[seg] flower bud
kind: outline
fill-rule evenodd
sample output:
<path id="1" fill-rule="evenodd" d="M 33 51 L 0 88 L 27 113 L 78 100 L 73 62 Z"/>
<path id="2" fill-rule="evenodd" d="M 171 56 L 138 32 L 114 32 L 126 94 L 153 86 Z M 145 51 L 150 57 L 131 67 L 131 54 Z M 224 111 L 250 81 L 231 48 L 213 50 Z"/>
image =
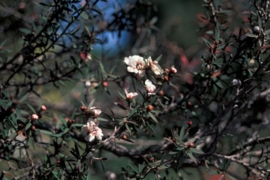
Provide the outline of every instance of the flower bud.
<path id="1" fill-rule="evenodd" d="M 108 86 L 108 82 L 104 81 L 103 84 L 104 87 L 107 87 Z"/>
<path id="2" fill-rule="evenodd" d="M 35 126 L 31 126 L 31 130 L 35 131 L 36 129 L 36 127 Z"/>
<path id="3" fill-rule="evenodd" d="M 41 108 L 42 111 L 46 111 L 47 109 L 45 105 L 42 105 Z"/>
<path id="4" fill-rule="evenodd" d="M 151 111 L 155 108 L 151 105 L 148 105 L 147 108 L 148 111 Z"/>
<path id="5" fill-rule="evenodd" d="M 164 91 L 161 90 L 157 93 L 161 96 L 164 96 Z"/>
<path id="6" fill-rule="evenodd" d="M 171 68 L 171 72 L 175 74 L 177 73 L 177 69 L 173 66 Z"/>
<path id="7" fill-rule="evenodd" d="M 91 86 L 91 82 L 90 81 L 86 81 L 85 84 L 86 87 L 90 87 Z"/>
<path id="8" fill-rule="evenodd" d="M 38 120 L 39 118 L 40 117 L 36 114 L 32 114 L 31 118 L 33 119 L 31 120 Z"/>
<path id="9" fill-rule="evenodd" d="M 164 78 L 165 81 L 169 81 L 169 76 L 167 75 L 165 75 Z"/>
<path id="10" fill-rule="evenodd" d="M 83 107 L 82 105 L 80 109 L 82 110 L 80 111 L 86 112 L 84 111 L 88 108 L 87 107 L 83 105 Z"/>

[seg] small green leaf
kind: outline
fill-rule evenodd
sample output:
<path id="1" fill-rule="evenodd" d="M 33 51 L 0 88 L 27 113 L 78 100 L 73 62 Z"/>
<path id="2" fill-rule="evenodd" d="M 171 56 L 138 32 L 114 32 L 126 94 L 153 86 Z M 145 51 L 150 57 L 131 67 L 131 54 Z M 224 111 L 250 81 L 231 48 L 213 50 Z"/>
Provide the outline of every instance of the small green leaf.
<path id="1" fill-rule="evenodd" d="M 86 180 L 91 180 L 91 174 L 89 172 L 86 178 Z"/>
<path id="2" fill-rule="evenodd" d="M 63 135 L 69 132 L 69 128 L 65 128 L 65 129 L 61 134 Z"/>
<path id="3" fill-rule="evenodd" d="M 125 124 L 126 129 L 128 130 L 129 134 L 132 134 L 130 129 L 128 125 L 129 124 Z"/>
<path id="4" fill-rule="evenodd" d="M 66 119 L 61 116 L 58 116 L 58 117 L 64 126 L 67 126 L 67 121 L 65 120 Z"/>
<path id="5" fill-rule="evenodd" d="M 148 114 L 151 118 L 152 119 L 157 123 L 158 123 L 158 121 L 154 115 L 150 112 Z"/>
<path id="6" fill-rule="evenodd" d="M 225 170 L 226 172 L 229 167 L 231 162 L 231 160 L 226 160 L 224 168 L 224 172 Z"/>
<path id="7" fill-rule="evenodd" d="M 41 133 L 52 136 L 53 137 L 60 137 L 63 135 L 61 134 L 53 134 L 52 132 L 44 130 L 39 130 Z"/>
<path id="8" fill-rule="evenodd" d="M 190 157 L 192 161 L 195 161 L 193 162 L 197 164 L 197 160 L 193 155 L 191 151 L 187 151 L 186 154 Z"/>
<path id="9" fill-rule="evenodd" d="M 162 56 L 161 54 L 160 56 L 159 56 L 154 60 L 158 62 L 161 60 Z"/>
<path id="10" fill-rule="evenodd" d="M 118 90 L 119 95 L 123 98 L 121 99 L 126 99 L 126 96 L 120 92 Z"/>
<path id="11" fill-rule="evenodd" d="M 130 113 L 127 118 L 128 119 L 134 115 L 137 111 L 137 108 L 134 108 Z"/>
<path id="12" fill-rule="evenodd" d="M 28 130 L 32 125 L 30 122 L 26 125 L 25 130 Z"/>
<path id="13" fill-rule="evenodd" d="M 104 75 L 106 75 L 107 74 L 103 65 L 101 61 L 99 63 L 101 71 L 103 74 Z M 106 79 L 106 76 L 105 77 Z"/>
<path id="14" fill-rule="evenodd" d="M 109 121 L 107 119 L 99 117 L 97 117 L 97 120 L 102 121 Z"/>
<path id="15" fill-rule="evenodd" d="M 59 83 L 63 85 L 63 86 L 67 88 L 67 87 L 63 81 L 59 80 Z"/>
<path id="16" fill-rule="evenodd" d="M 190 152 L 191 151 L 196 154 L 204 154 L 204 152 L 198 149 L 194 148 L 190 148 Z"/>
<path id="17" fill-rule="evenodd" d="M 182 126 L 179 137 L 179 138 L 182 142 L 184 140 L 185 128 L 186 130 L 185 126 Z"/>
<path id="18" fill-rule="evenodd" d="M 25 103 L 35 115 L 36 113 L 36 112 L 32 106 L 30 104 L 26 103 Z"/>
<path id="19" fill-rule="evenodd" d="M 95 102 L 95 98 L 93 99 L 92 100 L 89 104 L 88 108 L 89 110 L 92 106 L 93 108 L 93 106 Z"/>
<path id="20" fill-rule="evenodd" d="M 49 131 L 43 130 L 39 130 L 41 133 L 49 135 L 53 135 L 53 133 Z"/>
<path id="21" fill-rule="evenodd" d="M 78 127 L 80 128 L 84 125 L 82 124 L 72 124 L 71 127 Z"/>
<path id="22" fill-rule="evenodd" d="M 252 38 L 258 38 L 258 35 L 248 33 L 246 34 L 245 35 Z"/>
<path id="23" fill-rule="evenodd" d="M 56 170 L 52 171 L 52 173 L 57 180 L 60 180 L 58 176 L 58 174 Z"/>
<path id="24" fill-rule="evenodd" d="M 155 132 L 155 131 L 151 125 L 147 123 L 146 124 L 150 129 L 154 134 Z"/>
<path id="25" fill-rule="evenodd" d="M 138 174 L 139 172 L 137 168 L 135 167 L 130 163 L 130 165 L 129 163 L 130 167 L 134 170 L 134 172 Z"/>

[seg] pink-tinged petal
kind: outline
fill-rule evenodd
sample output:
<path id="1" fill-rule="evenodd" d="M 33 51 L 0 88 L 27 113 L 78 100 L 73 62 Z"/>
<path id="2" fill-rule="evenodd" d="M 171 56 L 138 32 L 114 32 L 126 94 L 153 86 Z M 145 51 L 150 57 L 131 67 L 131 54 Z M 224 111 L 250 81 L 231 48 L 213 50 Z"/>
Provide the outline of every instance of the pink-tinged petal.
<path id="1" fill-rule="evenodd" d="M 154 93 L 155 89 L 156 91 L 156 86 L 154 85 L 153 84 L 151 81 L 147 79 L 145 82 L 147 92 L 150 94 L 150 93 Z"/>

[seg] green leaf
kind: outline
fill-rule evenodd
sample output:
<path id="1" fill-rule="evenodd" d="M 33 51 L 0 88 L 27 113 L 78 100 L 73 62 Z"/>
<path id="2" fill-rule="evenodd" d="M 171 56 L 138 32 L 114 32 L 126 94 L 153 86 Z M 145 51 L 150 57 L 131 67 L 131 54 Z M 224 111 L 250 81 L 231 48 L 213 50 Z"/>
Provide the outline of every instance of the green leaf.
<path id="1" fill-rule="evenodd" d="M 134 170 L 134 172 L 138 174 L 139 172 L 137 168 L 135 167 L 130 163 L 130 165 L 129 163 L 130 167 Z"/>
<path id="2" fill-rule="evenodd" d="M 25 99 L 26 101 L 26 98 L 30 95 L 25 95 L 20 99 L 20 103 L 24 101 Z"/>
<path id="3" fill-rule="evenodd" d="M 204 154 L 204 152 L 198 149 L 194 148 L 190 148 L 190 152 L 191 151 L 196 154 Z"/>
<path id="4" fill-rule="evenodd" d="M 29 113 L 28 112 L 23 110 L 19 110 L 21 115 L 29 115 Z"/>
<path id="5" fill-rule="evenodd" d="M 69 128 L 65 128 L 65 130 L 60 134 L 63 135 L 69 132 Z"/>
<path id="6" fill-rule="evenodd" d="M 224 168 L 224 172 L 225 170 L 226 172 L 229 167 L 231 162 L 231 160 L 226 160 Z"/>
<path id="7" fill-rule="evenodd" d="M 137 111 L 137 108 L 134 108 L 130 113 L 127 118 L 128 119 L 134 115 Z"/>
<path id="8" fill-rule="evenodd" d="M 162 56 L 161 54 L 160 56 L 159 56 L 154 60 L 158 62 L 161 60 Z"/>
<path id="9" fill-rule="evenodd" d="M 28 143 L 30 143 L 30 144 L 33 148 L 34 150 L 35 148 L 35 142 L 33 137 L 29 137 L 29 139 Z"/>
<path id="10" fill-rule="evenodd" d="M 53 135 L 53 133 L 49 131 L 45 130 L 39 130 L 41 133 L 49 135 Z"/>
<path id="11" fill-rule="evenodd" d="M 153 17 L 150 21 L 152 26 L 154 24 L 158 21 L 158 17 L 154 16 L 156 17 Z"/>
<path id="12" fill-rule="evenodd" d="M 60 180 L 58 176 L 58 172 L 55 170 L 53 171 L 52 172 L 52 173 L 57 180 Z"/>
<path id="13" fill-rule="evenodd" d="M 179 137 L 179 138 L 182 142 L 184 140 L 185 128 L 186 130 L 185 126 L 182 126 Z"/>
<path id="14" fill-rule="evenodd" d="M 80 128 L 84 125 L 82 124 L 72 124 L 71 127 L 78 127 Z"/>
<path id="15" fill-rule="evenodd" d="M 258 35 L 248 33 L 244 35 L 248 36 L 246 37 L 257 38 L 258 38 Z"/>
<path id="16" fill-rule="evenodd" d="M 28 130 L 32 125 L 30 122 L 26 125 L 25 130 Z"/>
<path id="17" fill-rule="evenodd" d="M 125 124 L 126 129 L 128 130 L 129 134 L 132 134 L 130 129 L 128 125 L 129 124 Z"/>
<path id="18" fill-rule="evenodd" d="M 119 95 L 123 98 L 121 99 L 126 99 L 126 96 L 120 92 L 118 90 Z"/>
<path id="19" fill-rule="evenodd" d="M 95 102 L 95 98 L 93 99 L 92 100 L 89 104 L 88 108 L 89 110 L 92 106 L 93 108 L 93 106 Z"/>
<path id="20" fill-rule="evenodd" d="M 216 22 L 215 33 L 215 38 L 216 42 L 219 42 L 220 36 L 220 32 L 218 22 Z"/>
<path id="21" fill-rule="evenodd" d="M 197 160 L 193 155 L 191 151 L 187 151 L 186 154 L 190 157 L 192 161 L 195 161 L 193 162 L 197 164 Z"/>
<path id="22" fill-rule="evenodd" d="M 36 112 L 32 106 L 30 104 L 26 103 L 25 103 L 35 115 L 36 113 Z"/>
<path id="23" fill-rule="evenodd" d="M 0 102 L 0 106 L 2 106 L 6 109 L 8 107 L 12 104 L 12 102 L 7 100 L 2 100 L 1 98 Z"/>
<path id="24" fill-rule="evenodd" d="M 155 131 L 149 123 L 146 123 L 146 124 L 150 129 L 154 134 L 155 132 Z"/>
<path id="25" fill-rule="evenodd" d="M 67 126 L 67 122 L 62 116 L 58 116 L 58 117 L 64 126 Z"/>
<path id="26" fill-rule="evenodd" d="M 101 61 L 99 63 L 101 71 L 104 75 L 107 74 L 103 65 Z M 106 77 L 105 76 L 105 78 L 106 78 Z"/>
<path id="27" fill-rule="evenodd" d="M 107 119 L 99 117 L 97 117 L 97 120 L 102 121 L 109 121 Z"/>
<path id="28" fill-rule="evenodd" d="M 52 132 L 45 130 L 39 130 L 41 133 L 52 136 L 53 137 L 60 137 L 63 135 L 61 134 L 53 134 Z"/>
<path id="29" fill-rule="evenodd" d="M 86 178 L 86 180 L 91 180 L 91 174 L 89 172 Z"/>
<path id="30" fill-rule="evenodd" d="M 67 88 L 67 87 L 63 81 L 59 80 L 59 83 L 63 85 L 63 86 Z"/>
<path id="31" fill-rule="evenodd" d="M 211 44 L 207 39 L 203 38 L 202 38 L 204 42 L 205 42 L 207 46 L 212 48 Z"/>
<path id="32" fill-rule="evenodd" d="M 152 119 L 157 123 L 158 123 L 158 121 L 154 115 L 150 112 L 148 114 L 151 118 Z"/>
<path id="33" fill-rule="evenodd" d="M 107 73 L 108 76 L 116 79 L 118 77 L 116 75 L 108 74 Z"/>

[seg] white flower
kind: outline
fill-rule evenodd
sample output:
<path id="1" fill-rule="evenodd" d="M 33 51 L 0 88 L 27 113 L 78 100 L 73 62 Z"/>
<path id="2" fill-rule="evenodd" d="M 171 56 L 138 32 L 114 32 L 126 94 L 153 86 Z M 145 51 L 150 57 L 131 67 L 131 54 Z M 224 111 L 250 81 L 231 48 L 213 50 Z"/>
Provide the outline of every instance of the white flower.
<path id="1" fill-rule="evenodd" d="M 147 79 L 145 82 L 146 90 L 148 93 L 148 95 L 154 95 L 155 94 L 154 91 L 156 90 L 156 86 L 149 80 Z"/>
<path id="2" fill-rule="evenodd" d="M 82 126 L 81 131 L 82 129 L 82 133 L 85 137 L 85 140 L 91 142 L 95 140 L 96 137 L 98 140 L 102 140 L 103 135 L 102 130 L 98 127 L 96 125 L 94 121 L 88 121 L 87 124 Z"/>
<path id="3" fill-rule="evenodd" d="M 128 99 L 132 99 L 136 96 L 139 94 L 136 92 L 129 92 L 128 94 L 127 89 L 125 89 L 126 98 Z"/>
<path id="4" fill-rule="evenodd" d="M 97 107 L 92 107 L 89 109 L 89 113 L 90 111 L 91 113 L 94 117 L 97 117 L 102 111 L 101 110 L 96 108 Z"/>
<path id="5" fill-rule="evenodd" d="M 153 74 L 160 75 L 164 73 L 163 69 L 159 66 L 157 61 L 152 61 L 151 57 L 147 58 L 149 59 L 146 59 L 147 68 L 148 67 L 155 73 Z"/>
<path id="6" fill-rule="evenodd" d="M 137 74 L 139 77 L 143 77 L 145 74 L 146 64 L 143 58 L 143 57 L 136 55 L 132 56 L 126 57 L 124 59 L 124 62 L 128 65 L 127 70 L 129 72 Z"/>

